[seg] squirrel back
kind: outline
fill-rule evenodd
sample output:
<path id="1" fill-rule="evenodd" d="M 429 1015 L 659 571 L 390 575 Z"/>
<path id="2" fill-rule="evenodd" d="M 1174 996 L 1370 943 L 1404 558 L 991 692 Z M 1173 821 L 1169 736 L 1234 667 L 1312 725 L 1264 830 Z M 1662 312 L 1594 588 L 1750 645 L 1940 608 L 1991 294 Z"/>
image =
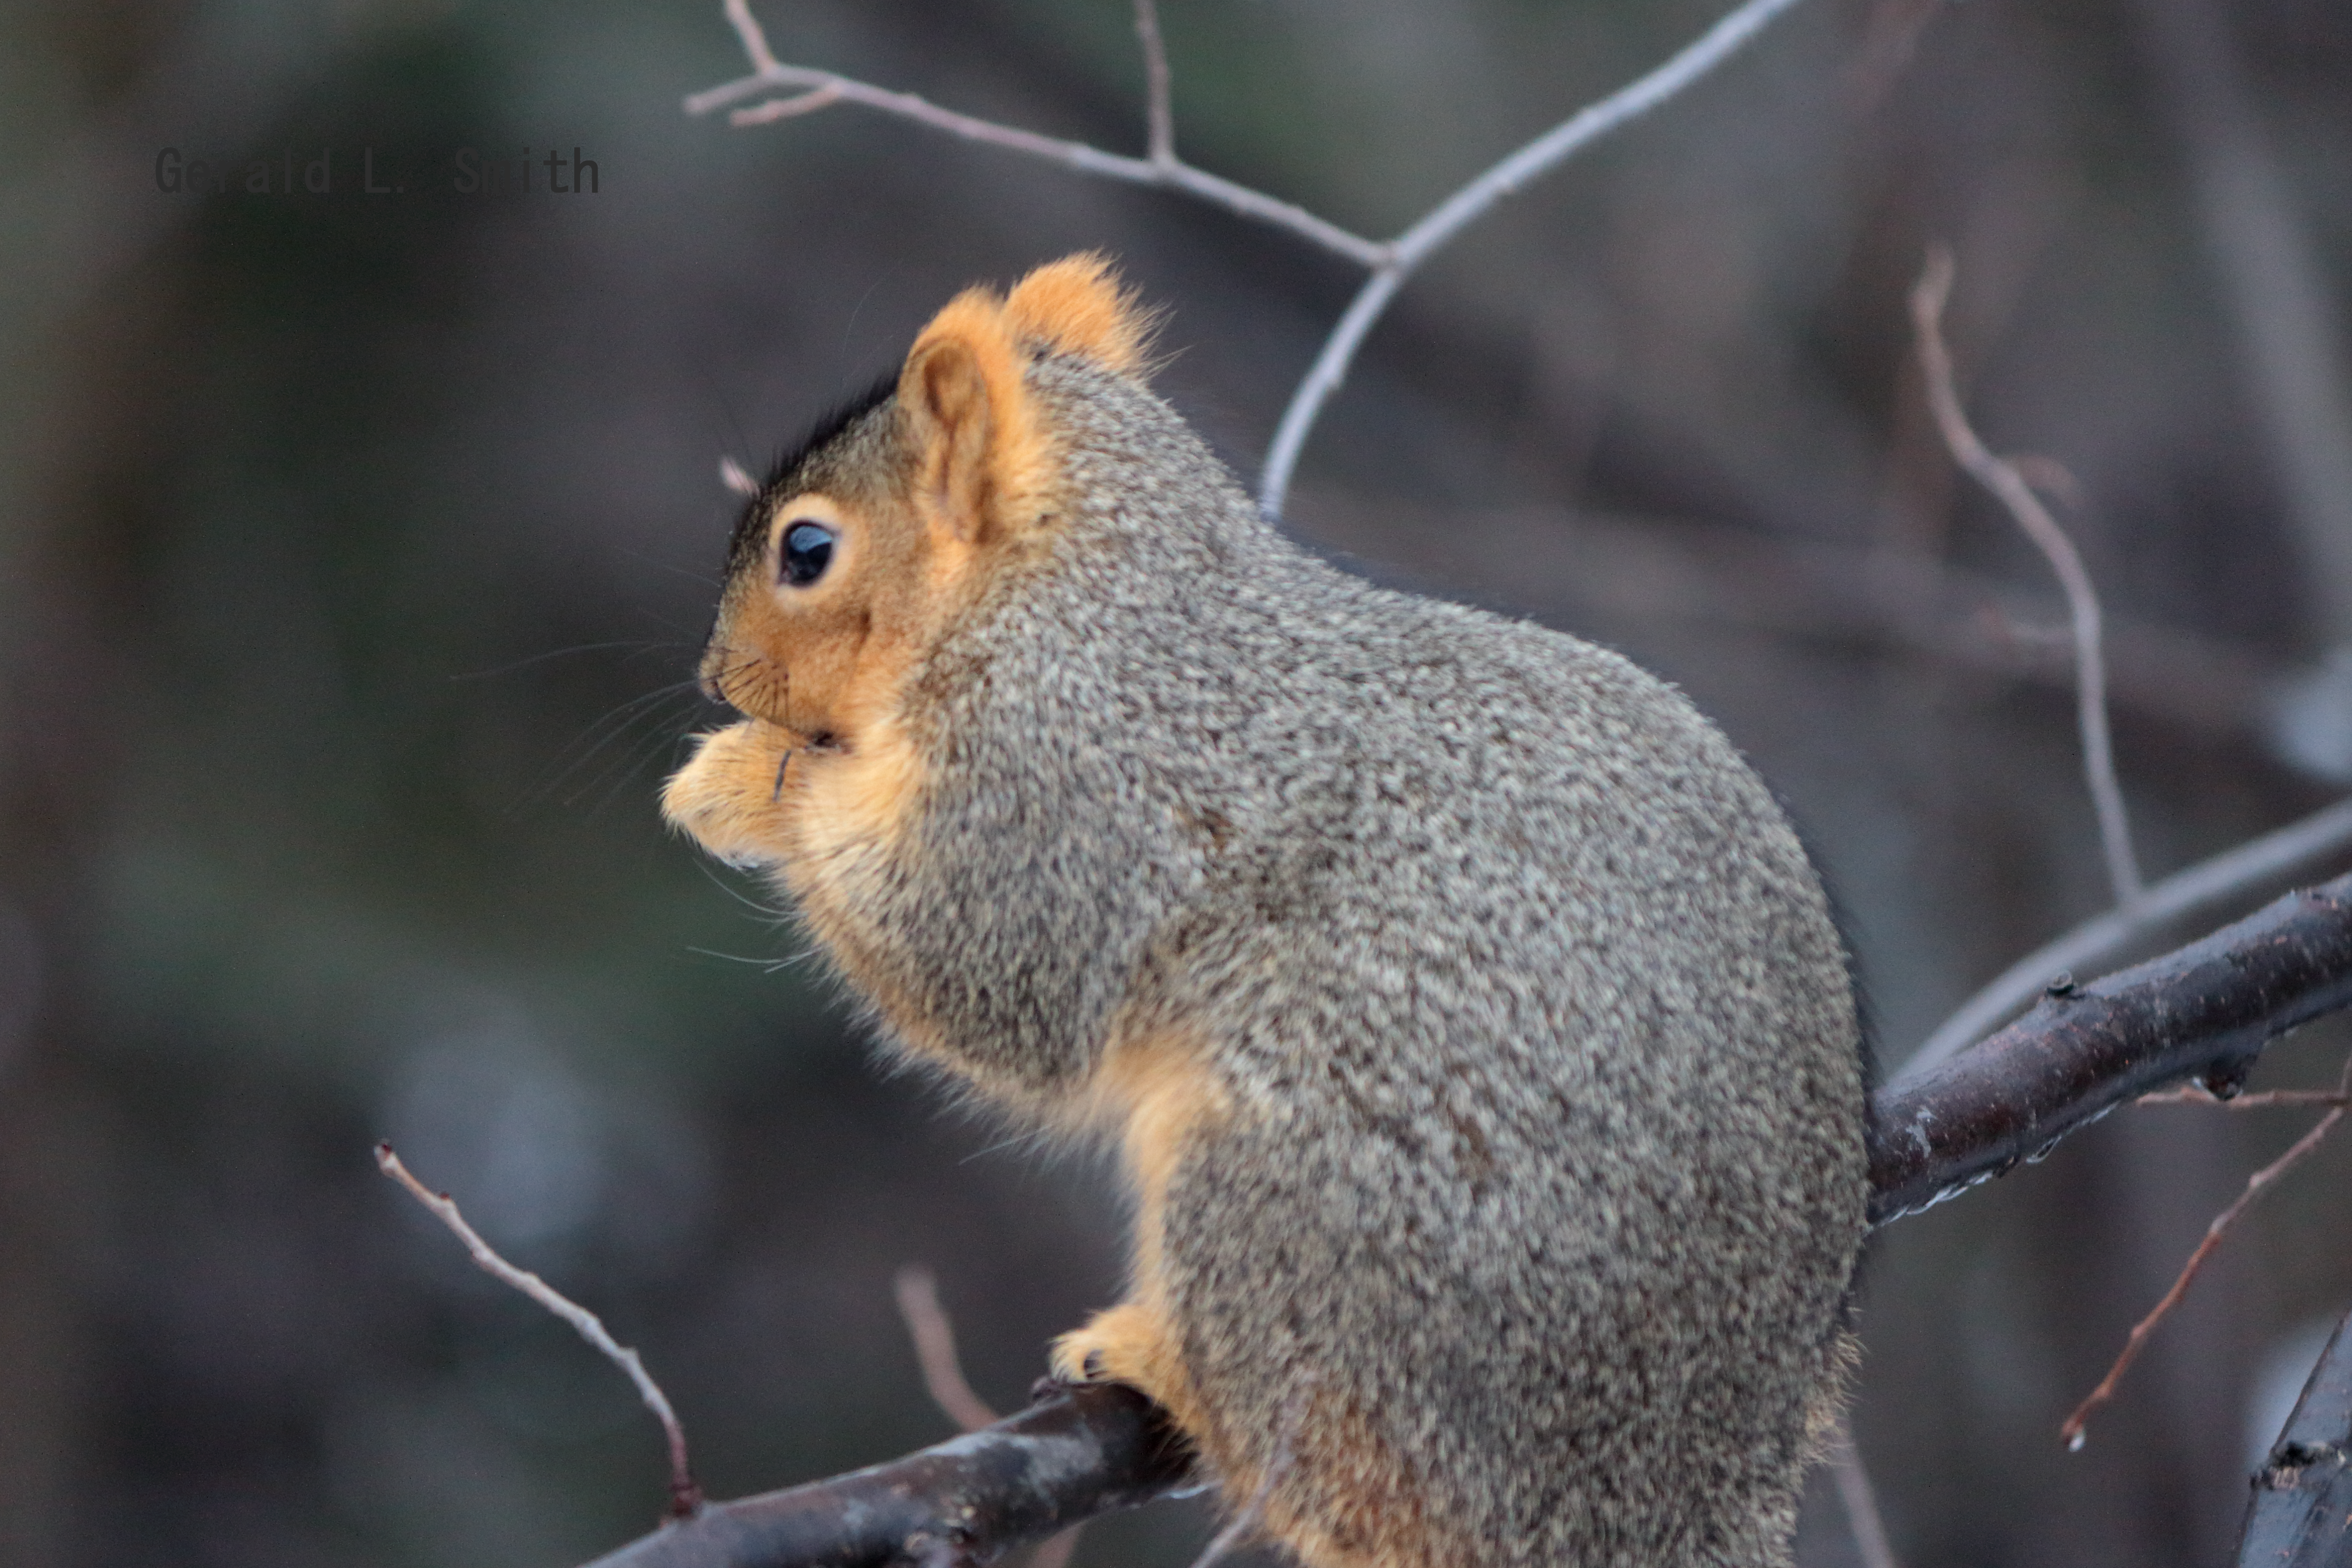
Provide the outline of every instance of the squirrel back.
<path id="1" fill-rule="evenodd" d="M 669 816 L 725 858 L 773 868 L 816 939 L 894 1042 L 1035 1121 L 1116 1140 L 1138 1204 L 1130 1297 L 1056 1346 L 1058 1372 L 1134 1383 L 1169 1409 L 1237 1501 L 1271 1471 L 1266 1528 L 1313 1563 L 1783 1563 L 1798 1479 L 1845 1365 L 1842 1310 L 1864 1226 L 1863 1079 L 1848 972 L 1817 879 L 1768 790 L 1681 695 L 1615 655 L 1539 627 L 1363 584 L 1286 542 L 1140 374 L 1145 324 L 1095 258 L 1034 272 L 1006 300 L 968 293 L 926 329 L 895 385 L 782 472 L 746 516 L 704 677 L 748 717 L 708 740 L 665 796 Z"/>

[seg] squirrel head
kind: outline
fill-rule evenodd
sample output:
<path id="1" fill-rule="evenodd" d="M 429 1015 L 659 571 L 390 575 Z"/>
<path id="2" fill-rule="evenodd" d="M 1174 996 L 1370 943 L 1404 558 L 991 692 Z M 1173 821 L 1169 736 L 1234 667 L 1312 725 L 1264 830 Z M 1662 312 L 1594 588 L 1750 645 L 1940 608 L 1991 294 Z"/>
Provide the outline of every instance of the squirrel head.
<path id="1" fill-rule="evenodd" d="M 965 604 L 1045 537 L 1063 489 L 1060 451 L 1049 414 L 1026 381 L 1030 365 L 1050 356 L 1070 356 L 1113 374 L 1142 379 L 1153 319 L 1118 282 L 1107 258 L 1089 252 L 1032 270 L 1005 296 L 978 286 L 954 299 L 922 329 L 898 374 L 823 425 L 750 503 L 733 541 L 716 624 L 699 668 L 705 691 L 745 715 L 745 722 L 706 740 L 703 752 L 742 752 L 755 736 L 779 772 L 787 751 L 852 751 L 893 713 L 903 681 Z M 740 858 L 748 847 L 715 844 L 708 832 L 716 784 L 699 754 L 665 792 L 665 812 L 719 852 Z"/>

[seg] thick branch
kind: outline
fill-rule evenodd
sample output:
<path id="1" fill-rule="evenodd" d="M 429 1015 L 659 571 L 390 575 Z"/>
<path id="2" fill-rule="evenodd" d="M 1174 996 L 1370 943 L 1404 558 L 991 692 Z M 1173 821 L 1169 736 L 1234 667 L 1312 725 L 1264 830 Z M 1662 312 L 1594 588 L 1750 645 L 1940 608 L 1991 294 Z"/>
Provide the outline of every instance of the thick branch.
<path id="1" fill-rule="evenodd" d="M 2222 1090 L 2237 1084 L 2269 1041 L 2311 1019 L 2352 1004 L 2352 875 L 2276 900 L 2253 915 L 2174 952 L 2084 986 L 2054 979 L 2040 1003 L 2023 1018 L 1939 1067 L 1899 1079 L 1877 1095 L 1872 1154 L 1873 1218 L 1876 1224 L 1907 1215 L 2037 1155 L 2066 1134 L 2146 1090 L 2194 1076 Z"/>
<path id="2" fill-rule="evenodd" d="M 1150 1501 L 1183 1487 L 1190 1473 L 1190 1455 L 1149 1401 L 1121 1385 L 1057 1390 L 1007 1420 L 883 1465 L 796 1488 L 707 1507 L 691 1519 L 671 1524 L 590 1564 L 590 1568 L 878 1568 L 893 1563 L 958 1564 L 986 1563 L 1003 1550 L 1099 1514 Z"/>
<path id="3" fill-rule="evenodd" d="M 1871 1154 L 1874 1223 L 1883 1224 L 2008 1170 L 2128 1098 L 2191 1076 L 2231 1089 L 2268 1042 L 2307 1020 L 2352 1005 L 2352 876 L 2294 894 L 2181 950 L 2084 986 L 2066 984 L 2017 1023 L 1947 1064 L 1893 1082 L 1876 1096 Z M 1154 1407 L 1121 1387 L 1057 1391 L 1007 1421 L 887 1465 L 776 1493 L 711 1507 L 592 1564 L 592 1568 L 886 1568 L 896 1563 L 978 1564 L 1013 1546 L 1098 1513 L 1150 1501 L 1187 1484 L 1186 1458 Z"/>

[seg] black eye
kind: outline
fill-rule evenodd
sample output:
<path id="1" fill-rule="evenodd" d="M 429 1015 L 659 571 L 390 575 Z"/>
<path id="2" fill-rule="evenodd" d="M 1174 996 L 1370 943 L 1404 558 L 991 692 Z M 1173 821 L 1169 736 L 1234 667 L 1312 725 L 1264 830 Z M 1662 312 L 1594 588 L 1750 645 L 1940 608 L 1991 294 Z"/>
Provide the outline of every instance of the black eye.
<path id="1" fill-rule="evenodd" d="M 811 521 L 798 521 L 790 525 L 783 534 L 779 571 L 782 582 L 798 587 L 815 583 L 829 566 L 836 536 L 831 529 Z"/>

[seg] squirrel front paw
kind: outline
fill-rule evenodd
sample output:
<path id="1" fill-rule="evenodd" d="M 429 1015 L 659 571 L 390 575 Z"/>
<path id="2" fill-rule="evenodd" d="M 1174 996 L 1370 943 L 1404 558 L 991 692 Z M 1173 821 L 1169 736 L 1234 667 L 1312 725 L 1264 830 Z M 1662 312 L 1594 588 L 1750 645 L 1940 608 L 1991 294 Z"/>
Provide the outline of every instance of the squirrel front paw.
<path id="1" fill-rule="evenodd" d="M 1086 1325 L 1055 1339 L 1049 1360 L 1054 1376 L 1066 1383 L 1118 1382 L 1135 1387 L 1164 1405 L 1167 1393 L 1181 1384 L 1181 1372 L 1175 1338 L 1164 1316 L 1141 1303 L 1129 1302 L 1097 1312 Z"/>

